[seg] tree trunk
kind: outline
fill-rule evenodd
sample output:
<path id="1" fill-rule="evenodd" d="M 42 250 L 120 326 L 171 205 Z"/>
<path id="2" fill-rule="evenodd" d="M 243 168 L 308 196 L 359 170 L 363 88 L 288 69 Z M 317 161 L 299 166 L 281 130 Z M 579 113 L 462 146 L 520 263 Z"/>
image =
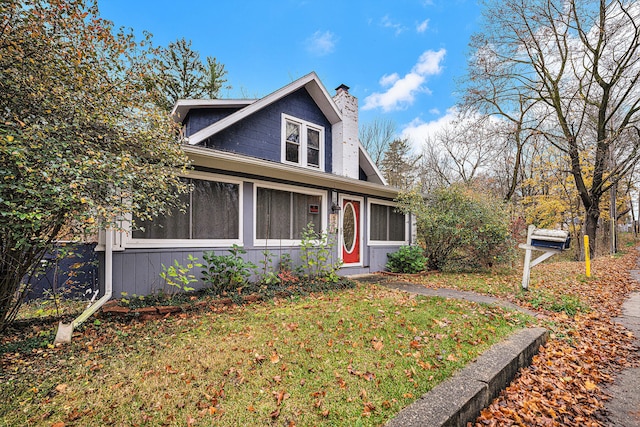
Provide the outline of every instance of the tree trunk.
<path id="1" fill-rule="evenodd" d="M 596 249 L 596 235 L 600 213 L 599 206 L 599 199 L 593 201 L 591 207 L 586 210 L 585 217 L 585 233 L 589 238 L 589 249 L 590 255 L 593 259 L 595 257 Z"/>
<path id="2" fill-rule="evenodd" d="M 504 197 L 504 201 L 506 202 L 510 201 L 514 194 L 516 190 L 518 182 L 519 182 L 518 177 L 520 171 L 523 148 L 523 144 L 521 141 L 520 137 L 517 133 L 515 136 L 517 147 L 515 158 L 515 162 L 509 188 L 506 195 Z"/>

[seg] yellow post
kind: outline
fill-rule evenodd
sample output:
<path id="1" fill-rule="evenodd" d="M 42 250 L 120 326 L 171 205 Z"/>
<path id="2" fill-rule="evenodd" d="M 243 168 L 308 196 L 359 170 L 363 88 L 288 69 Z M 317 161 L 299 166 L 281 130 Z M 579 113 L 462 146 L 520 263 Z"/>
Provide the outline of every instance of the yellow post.
<path id="1" fill-rule="evenodd" d="M 591 277 L 590 253 L 589 242 L 589 236 L 585 234 L 584 239 L 585 263 L 586 271 L 586 276 L 587 278 Z"/>

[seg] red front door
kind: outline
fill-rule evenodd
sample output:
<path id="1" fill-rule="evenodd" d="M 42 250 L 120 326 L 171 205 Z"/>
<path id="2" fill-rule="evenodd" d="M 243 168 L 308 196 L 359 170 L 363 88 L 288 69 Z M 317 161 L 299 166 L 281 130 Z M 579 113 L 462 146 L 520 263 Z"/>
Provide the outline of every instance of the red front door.
<path id="1" fill-rule="evenodd" d="M 343 199 L 342 204 L 342 259 L 344 264 L 357 264 L 361 262 L 360 249 L 360 201 L 357 200 Z"/>

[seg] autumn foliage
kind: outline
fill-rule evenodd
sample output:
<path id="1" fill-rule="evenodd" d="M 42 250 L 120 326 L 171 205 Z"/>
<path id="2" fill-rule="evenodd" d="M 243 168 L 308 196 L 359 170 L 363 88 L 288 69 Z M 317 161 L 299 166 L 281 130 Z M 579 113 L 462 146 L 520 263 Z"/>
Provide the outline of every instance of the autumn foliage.
<path id="1" fill-rule="evenodd" d="M 499 426 L 522 425 L 551 426 L 594 426 L 607 425 L 602 410 L 607 398 L 605 388 L 621 369 L 638 365 L 637 350 L 633 345 L 633 335 L 615 320 L 624 299 L 633 290 L 638 290 L 638 284 L 629 277 L 629 270 L 637 267 L 637 251 L 632 251 L 622 258 L 602 257 L 596 261 L 594 267 L 597 277 L 590 281 L 568 281 L 560 285 L 556 292 L 576 292 L 583 298 L 590 308 L 589 313 L 579 313 L 573 318 L 562 312 L 547 311 L 547 325 L 552 328 L 551 338 L 534 359 L 531 367 L 523 370 L 519 376 L 477 419 L 476 426 Z M 557 282 L 552 279 L 553 275 L 576 268 L 580 263 L 556 263 L 551 273 L 542 273 L 539 286 L 553 288 Z"/>
<path id="2" fill-rule="evenodd" d="M 112 29 L 112 23 L 99 17 L 96 2 L 79 0 L 11 0 L 0 3 L 0 150 L 0 331 L 14 318 L 27 288 L 21 285 L 23 278 L 32 274 L 44 254 L 56 239 L 91 235 L 99 227 L 119 227 L 130 212 L 138 218 L 147 219 L 167 210 L 179 188 L 186 192 L 186 186 L 177 176 L 186 169 L 186 159 L 177 136 L 176 125 L 167 114 L 150 105 L 144 77 L 150 73 L 149 57 L 154 52 L 148 38 L 141 42 L 136 41 L 133 34 Z"/>

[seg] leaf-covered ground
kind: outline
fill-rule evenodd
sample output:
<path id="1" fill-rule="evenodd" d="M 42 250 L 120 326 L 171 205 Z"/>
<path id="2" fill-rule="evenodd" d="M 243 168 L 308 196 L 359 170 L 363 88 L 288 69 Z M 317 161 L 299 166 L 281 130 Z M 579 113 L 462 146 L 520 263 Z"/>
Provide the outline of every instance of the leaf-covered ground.
<path id="1" fill-rule="evenodd" d="M 419 297 L 373 285 L 361 285 L 353 289 L 270 301 L 242 307 L 217 307 L 147 322 L 99 319 L 76 333 L 70 347 L 49 346 L 51 324 L 33 325 L 14 337 L 4 336 L 0 343 L 0 395 L 9 398 L 0 400 L 0 425 L 43 426 L 128 426 L 283 425 L 287 426 L 332 425 L 378 426 L 492 345 L 532 320 L 522 314 L 469 302 Z"/>
<path id="2" fill-rule="evenodd" d="M 597 258 L 593 263 L 592 270 L 593 278 L 587 279 L 584 275 L 584 264 L 577 262 L 546 262 L 532 270 L 531 290 L 525 293 L 516 290 L 520 280 L 519 271 L 502 272 L 490 277 L 481 274 L 473 275 L 434 274 L 405 278 L 432 287 L 451 287 L 499 296 L 526 307 L 543 313 L 545 317 L 540 324 L 551 331 L 550 339 L 533 361 L 491 405 L 485 409 L 476 421 L 475 426 L 607 426 L 608 422 L 602 411 L 607 399 L 604 389 L 622 369 L 639 365 L 637 349 L 633 345 L 633 334 L 614 320 L 621 314 L 621 305 L 629 293 L 640 289 L 637 283 L 630 278 L 629 270 L 638 268 L 638 251 L 631 250 L 623 256 Z"/>
<path id="3" fill-rule="evenodd" d="M 124 322 L 102 318 L 77 333 L 70 348 L 53 348 L 51 323 L 31 324 L 12 336 L 3 336 L 0 345 L 0 395 L 10 398 L 0 401 L 0 424 L 49 426 L 112 425 L 316 425 L 379 425 L 474 356 L 509 331 L 527 322 L 520 315 L 464 302 L 419 298 L 363 285 L 354 290 L 270 302 L 242 308 L 216 308 L 152 322 Z M 517 268 L 481 274 L 431 274 L 410 276 L 404 279 L 430 287 L 446 287 L 491 294 L 541 313 L 539 324 L 551 330 L 549 342 L 503 393 L 481 414 L 474 425 L 571 426 L 608 426 L 602 410 L 606 401 L 605 386 L 624 368 L 639 365 L 632 334 L 614 321 L 626 296 L 640 288 L 630 277 L 629 270 L 637 268 L 638 252 L 630 251 L 622 257 L 600 257 L 593 262 L 593 278 L 586 279 L 582 262 L 545 262 L 533 270 L 530 292 L 518 291 L 522 271 Z"/>

